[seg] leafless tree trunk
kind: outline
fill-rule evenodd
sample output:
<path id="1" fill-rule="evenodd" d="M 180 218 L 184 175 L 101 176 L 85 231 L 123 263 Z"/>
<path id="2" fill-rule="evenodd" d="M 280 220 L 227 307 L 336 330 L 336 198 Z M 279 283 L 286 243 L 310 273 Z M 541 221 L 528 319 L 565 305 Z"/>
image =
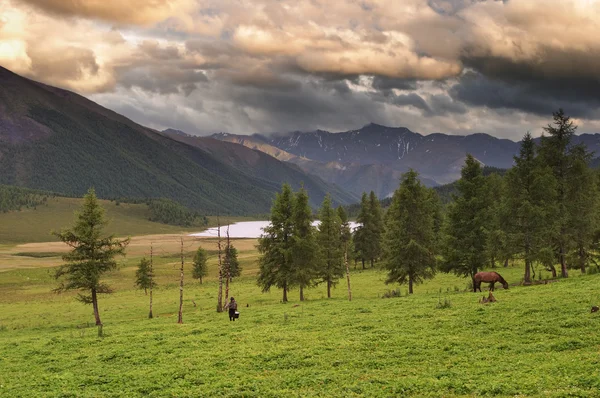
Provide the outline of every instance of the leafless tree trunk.
<path id="1" fill-rule="evenodd" d="M 350 275 L 348 259 L 348 245 L 349 244 L 345 243 L 344 248 L 344 261 L 346 269 L 347 282 L 348 292 L 348 298 L 350 302 L 352 299 L 351 287 L 350 282 Z"/>
<path id="2" fill-rule="evenodd" d="M 229 299 L 229 285 L 231 277 L 230 260 L 231 260 L 229 255 L 230 253 L 230 243 L 229 228 L 229 224 L 228 224 L 226 232 L 227 238 L 226 244 L 225 269 L 226 282 L 225 295 L 225 302 L 227 303 Z"/>
<path id="3" fill-rule="evenodd" d="M 221 238 L 220 229 L 220 221 L 217 216 L 218 226 L 218 264 L 219 282 L 218 295 L 217 312 L 223 312 L 223 279 L 222 256 Z"/>
<path id="4" fill-rule="evenodd" d="M 183 299 L 184 279 L 184 263 L 183 242 L 183 238 L 181 238 L 181 257 L 180 278 L 180 301 L 179 306 L 178 323 L 181 324 L 183 323 L 182 316 Z"/>
<path id="5" fill-rule="evenodd" d="M 150 285 L 150 290 L 149 294 L 150 298 L 149 311 L 149 319 L 153 319 L 153 313 L 152 309 L 153 303 L 153 287 L 154 275 L 152 278 L 152 282 Z M 150 272 L 152 276 L 153 274 L 153 244 L 151 241 L 150 258 Z"/>

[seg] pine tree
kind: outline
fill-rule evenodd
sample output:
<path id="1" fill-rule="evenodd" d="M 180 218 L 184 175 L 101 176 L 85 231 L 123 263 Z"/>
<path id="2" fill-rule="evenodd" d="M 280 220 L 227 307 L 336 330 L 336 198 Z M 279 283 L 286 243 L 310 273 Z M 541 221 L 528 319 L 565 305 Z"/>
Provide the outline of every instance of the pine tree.
<path id="1" fill-rule="evenodd" d="M 370 204 L 369 199 L 366 193 L 363 193 L 361 201 L 361 205 L 357 220 L 358 226 L 355 231 L 354 236 L 354 241 L 355 257 L 361 260 L 363 269 L 365 269 L 365 261 L 369 258 L 370 252 L 370 247 L 371 243 L 374 239 L 372 235 L 373 231 L 370 227 L 372 223 Z"/>
<path id="2" fill-rule="evenodd" d="M 487 204 L 487 209 L 486 222 L 484 227 L 485 237 L 485 250 L 488 263 L 492 268 L 496 268 L 497 261 L 502 261 L 510 257 L 507 239 L 506 228 L 506 220 L 508 216 L 505 204 L 505 184 L 503 178 L 495 172 L 485 178 L 485 192 Z"/>
<path id="3" fill-rule="evenodd" d="M 351 286 L 350 279 L 350 271 L 349 266 L 348 255 L 352 241 L 352 234 L 350 226 L 346 212 L 342 206 L 337 207 L 337 213 L 340 220 L 340 240 L 342 244 L 344 253 L 344 265 L 346 272 L 348 295 L 349 302 L 352 300 Z"/>
<path id="4" fill-rule="evenodd" d="M 457 275 L 473 277 L 486 263 L 485 242 L 485 235 L 484 228 L 486 220 L 487 201 L 485 195 L 485 182 L 480 164 L 472 155 L 467 154 L 465 165 L 461 171 L 461 179 L 456 182 L 458 195 L 454 195 L 454 202 L 449 205 L 447 222 L 445 232 L 445 239 L 443 251 L 444 259 L 442 270 L 446 272 L 453 272 Z"/>
<path id="5" fill-rule="evenodd" d="M 371 191 L 369 197 L 369 208 L 371 217 L 370 218 L 371 223 L 368 227 L 370 228 L 372 240 L 370 241 L 368 253 L 368 257 L 371 263 L 371 267 L 375 266 L 373 262 L 381 257 L 382 249 L 381 243 L 384 230 L 384 223 L 381 206 L 379 200 L 373 191 Z"/>
<path id="6" fill-rule="evenodd" d="M 571 242 L 571 237 L 568 230 L 569 224 L 568 183 L 570 163 L 569 148 L 572 138 L 577 128 L 567 115 L 560 108 L 559 111 L 553 113 L 554 125 L 549 125 L 543 129 L 549 135 L 541 137 L 540 156 L 544 164 L 550 166 L 557 183 L 557 194 L 556 199 L 557 209 L 557 213 L 555 221 L 557 233 L 554 236 L 557 260 L 561 266 L 561 273 L 562 277 L 568 277 L 566 258 L 568 253 Z"/>
<path id="7" fill-rule="evenodd" d="M 258 249 L 260 254 L 259 261 L 259 271 L 257 283 L 262 288 L 263 292 L 267 292 L 274 286 L 283 290 L 283 295 L 282 302 L 288 302 L 287 293 L 291 286 L 292 263 L 291 250 L 292 245 L 294 196 L 291 188 L 289 184 L 284 184 L 281 193 L 277 194 L 271 210 L 270 220 L 271 222 L 269 226 L 265 227 L 263 236 L 259 238 Z"/>
<path id="8" fill-rule="evenodd" d="M 237 249 L 232 244 L 228 244 L 230 245 L 226 248 L 225 255 L 225 263 L 228 264 L 229 270 L 229 276 L 230 282 L 234 278 L 241 276 L 242 269 L 238 259 L 238 253 Z"/>
<path id="9" fill-rule="evenodd" d="M 522 141 L 519 155 L 514 157 L 515 165 L 506 175 L 506 200 L 505 211 L 509 216 L 505 218 L 508 242 L 511 249 L 515 255 L 522 257 L 525 263 L 524 278 L 525 285 L 532 283 L 533 262 L 539 261 L 553 267 L 548 261 L 546 253 L 551 250 L 551 243 L 548 237 L 552 235 L 552 226 L 555 215 L 556 182 L 549 167 L 544 166 L 535 155 L 535 145 L 532 136 L 527 132 Z"/>
<path id="10" fill-rule="evenodd" d="M 582 146 L 575 146 L 570 149 L 570 165 L 567 191 L 566 195 L 567 199 L 569 215 L 568 229 L 572 239 L 573 247 L 569 255 L 569 262 L 573 268 L 578 268 L 582 273 L 586 272 L 587 265 L 592 261 L 593 255 L 592 247 L 594 238 L 594 234 L 598 227 L 598 192 L 595 172 L 588 166 L 592 155 Z"/>
<path id="11" fill-rule="evenodd" d="M 315 229 L 312 225 L 312 211 L 309 204 L 309 198 L 306 190 L 302 187 L 297 193 L 295 197 L 292 220 L 293 224 L 292 245 L 291 249 L 292 265 L 291 277 L 293 284 L 298 286 L 300 291 L 300 301 L 304 301 L 304 289 L 312 285 L 317 275 L 317 271 L 319 259 L 319 247 L 316 240 Z"/>
<path id="12" fill-rule="evenodd" d="M 207 262 L 208 256 L 206 250 L 199 246 L 194 256 L 193 261 L 192 278 L 200 281 L 201 285 L 204 277 L 208 274 Z"/>
<path id="13" fill-rule="evenodd" d="M 343 255 L 340 232 L 341 232 L 341 222 L 335 209 L 332 207 L 330 195 L 327 195 L 324 200 L 319 212 L 320 223 L 318 229 L 318 240 L 322 262 L 319 272 L 319 279 L 327 285 L 327 297 L 331 299 L 331 288 L 336 285 L 339 278 L 343 277 L 344 272 Z"/>
<path id="14" fill-rule="evenodd" d="M 130 239 L 120 240 L 111 236 L 102 236 L 103 229 L 107 223 L 104 210 L 98 202 L 94 189 L 90 189 L 84 197 L 81 212 L 76 212 L 76 220 L 72 229 L 54 233 L 58 238 L 72 248 L 70 252 L 64 255 L 63 259 L 66 263 L 58 268 L 55 275 L 57 279 L 63 279 L 63 283 L 54 291 L 59 292 L 70 290 L 81 290 L 87 294 L 78 294 L 78 300 L 86 304 L 92 304 L 96 323 L 98 326 L 102 325 L 99 313 L 97 295 L 103 293 L 111 293 L 112 289 L 100 279 L 105 273 L 115 270 L 117 266 L 115 256 L 124 254 Z"/>
<path id="15" fill-rule="evenodd" d="M 149 260 L 144 257 L 141 260 L 139 264 L 135 274 L 136 278 L 135 284 L 138 289 L 143 289 L 146 295 L 147 294 L 147 290 L 155 286 L 154 279 L 154 274 L 151 268 L 151 264 Z"/>
<path id="16" fill-rule="evenodd" d="M 437 204 L 432 194 L 421 184 L 415 171 L 411 170 L 402 175 L 400 187 L 394 193 L 391 205 L 386 215 L 386 229 L 383 245 L 383 263 L 388 272 L 386 283 L 408 283 L 410 295 L 412 294 L 414 285 L 431 278 L 435 275 L 436 260 L 435 255 L 435 220 L 437 209 Z"/>

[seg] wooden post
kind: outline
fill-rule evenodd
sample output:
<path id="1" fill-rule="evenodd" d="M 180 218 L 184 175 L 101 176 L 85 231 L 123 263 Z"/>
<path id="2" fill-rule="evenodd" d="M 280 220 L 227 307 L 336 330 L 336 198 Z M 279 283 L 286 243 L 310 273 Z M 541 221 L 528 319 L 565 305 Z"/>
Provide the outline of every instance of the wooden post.
<path id="1" fill-rule="evenodd" d="M 217 312 L 223 312 L 223 303 L 222 299 L 223 291 L 223 279 L 222 256 L 221 239 L 220 228 L 220 224 L 219 217 L 217 217 L 218 225 L 218 262 L 219 280 L 218 295 Z"/>
<path id="2" fill-rule="evenodd" d="M 149 296 L 150 294 L 149 313 L 149 319 L 153 319 L 153 313 L 152 309 L 153 305 L 153 287 L 154 283 L 153 266 L 153 244 L 151 241 L 150 258 L 150 273 L 152 277 L 150 285 L 150 291 Z"/>
<path id="3" fill-rule="evenodd" d="M 182 316 L 183 298 L 184 280 L 184 263 L 183 242 L 183 237 L 181 237 L 181 257 L 180 278 L 180 300 L 179 307 L 178 320 L 178 324 L 182 324 L 183 323 Z"/>

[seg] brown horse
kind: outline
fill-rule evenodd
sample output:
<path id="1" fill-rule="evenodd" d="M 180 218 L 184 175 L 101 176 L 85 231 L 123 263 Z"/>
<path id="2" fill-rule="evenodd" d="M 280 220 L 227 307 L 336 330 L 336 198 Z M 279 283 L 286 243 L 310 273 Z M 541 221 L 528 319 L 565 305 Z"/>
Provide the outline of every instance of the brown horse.
<path id="1" fill-rule="evenodd" d="M 490 283 L 490 290 L 494 292 L 494 284 L 499 281 L 503 285 L 504 289 L 508 289 L 508 284 L 502 276 L 496 272 L 479 272 L 474 275 L 473 280 L 473 286 L 474 292 L 477 292 L 478 288 L 481 293 L 481 283 L 483 282 Z"/>

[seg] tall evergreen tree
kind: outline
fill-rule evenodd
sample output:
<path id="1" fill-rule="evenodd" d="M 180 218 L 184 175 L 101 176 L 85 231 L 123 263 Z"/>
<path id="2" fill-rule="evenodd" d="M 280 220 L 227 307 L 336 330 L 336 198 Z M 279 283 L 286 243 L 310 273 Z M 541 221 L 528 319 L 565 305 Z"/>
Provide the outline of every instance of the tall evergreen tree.
<path id="1" fill-rule="evenodd" d="M 318 242 L 320 247 L 320 254 L 322 263 L 319 269 L 319 279 L 327 285 L 327 297 L 331 299 L 331 288 L 337 284 L 338 279 L 344 275 L 343 248 L 341 241 L 341 223 L 336 210 L 332 207 L 331 198 L 328 194 L 324 200 L 319 212 Z"/>
<path id="2" fill-rule="evenodd" d="M 528 132 L 522 140 L 519 155 L 514 157 L 515 165 L 506 175 L 506 199 L 505 212 L 510 216 L 505 218 L 508 243 L 514 254 L 523 258 L 525 263 L 524 280 L 526 284 L 532 283 L 532 274 L 534 261 L 539 261 L 549 266 L 546 253 L 550 250 L 553 221 L 555 216 L 556 182 L 549 167 L 544 166 L 536 156 L 533 138 Z"/>
<path id="3" fill-rule="evenodd" d="M 445 239 L 443 251 L 444 259 L 441 269 L 447 272 L 453 272 L 458 275 L 472 277 L 486 264 L 485 241 L 485 234 L 484 230 L 487 212 L 487 202 L 485 192 L 485 182 L 480 164 L 472 155 L 467 154 L 465 165 L 461 171 L 461 179 L 456 182 L 458 194 L 453 196 L 454 201 L 449 207 L 445 235 Z"/>
<path id="4" fill-rule="evenodd" d="M 72 229 L 54 233 L 58 238 L 73 249 L 62 257 L 66 263 L 57 269 L 55 277 L 63 280 L 59 287 L 54 290 L 60 292 L 70 290 L 79 290 L 85 292 L 78 295 L 78 300 L 86 304 L 92 304 L 95 318 L 96 325 L 102 325 L 99 312 L 97 295 L 103 293 L 111 293 L 112 289 L 100 279 L 106 273 L 114 270 L 118 267 L 114 257 L 118 255 L 123 255 L 130 239 L 120 240 L 111 236 L 102 236 L 103 230 L 107 223 L 104 210 L 98 202 L 94 189 L 90 189 L 84 197 L 81 211 L 76 213 L 76 220 Z"/>
<path id="5" fill-rule="evenodd" d="M 505 184 L 503 178 L 495 172 L 485 178 L 485 192 L 487 204 L 487 209 L 486 222 L 484 227 L 485 237 L 485 250 L 488 262 L 491 267 L 495 269 L 497 261 L 502 261 L 509 257 L 509 252 L 506 229 L 506 220 L 508 216 L 505 204 Z"/>
<path id="6" fill-rule="evenodd" d="M 572 267 L 580 269 L 582 273 L 586 272 L 587 265 L 592 261 L 593 255 L 592 247 L 595 233 L 599 224 L 598 216 L 599 194 L 594 171 L 588 166 L 592 156 L 583 146 L 574 146 L 570 151 L 571 160 L 570 165 L 567 191 L 566 195 L 569 213 L 568 229 L 572 239 L 573 246 L 568 258 Z"/>
<path id="7" fill-rule="evenodd" d="M 274 286 L 283 290 L 283 295 L 282 302 L 288 302 L 287 293 L 291 286 L 292 278 L 292 258 L 291 256 L 293 225 L 294 195 L 289 184 L 284 184 L 281 193 L 277 194 L 271 210 L 270 220 L 270 224 L 264 228 L 264 233 L 258 241 L 258 249 L 260 254 L 259 261 L 259 271 L 257 283 L 262 288 L 263 292 L 267 292 Z"/>
<path id="8" fill-rule="evenodd" d="M 312 285 L 314 280 L 317 276 L 317 270 L 319 258 L 319 247 L 316 240 L 315 233 L 315 229 L 312 225 L 312 211 L 309 204 L 309 198 L 305 189 L 302 187 L 297 193 L 295 198 L 292 218 L 293 228 L 291 251 L 292 265 L 291 279 L 294 285 L 298 285 L 300 292 L 300 301 L 304 301 L 304 289 Z"/>
<path id="9" fill-rule="evenodd" d="M 192 278 L 200 280 L 200 284 L 202 284 L 204 278 L 208 273 L 207 263 L 208 257 L 206 250 L 199 246 L 194 256 L 193 261 Z"/>
<path id="10" fill-rule="evenodd" d="M 386 231 L 383 244 L 384 250 L 383 261 L 388 273 L 386 283 L 408 283 L 409 293 L 413 294 L 413 286 L 434 276 L 436 263 L 435 252 L 435 217 L 437 212 L 435 199 L 428 189 L 421 184 L 415 171 L 411 170 L 402 176 L 400 187 L 394 193 L 391 205 L 386 215 Z"/>
<path id="11" fill-rule="evenodd" d="M 570 144 L 577 127 L 564 112 L 561 108 L 559 111 L 553 113 L 553 118 L 554 122 L 543 129 L 548 135 L 541 136 L 540 157 L 544 164 L 550 166 L 557 183 L 557 195 L 556 200 L 557 208 L 557 212 L 555 220 L 557 233 L 554 236 L 557 260 L 561 267 L 561 273 L 562 277 L 568 277 L 567 262 L 567 255 L 570 247 L 571 239 L 569 232 L 569 208 L 568 199 L 569 171 L 571 160 L 569 153 Z"/>
<path id="12" fill-rule="evenodd" d="M 154 278 L 154 274 L 149 260 L 145 257 L 140 260 L 135 274 L 136 278 L 135 285 L 138 289 L 143 289 L 146 295 L 147 294 L 147 290 L 155 286 Z"/>
<path id="13" fill-rule="evenodd" d="M 349 301 L 353 300 L 352 299 L 349 264 L 348 255 L 350 248 L 352 238 L 352 234 L 347 214 L 342 205 L 337 208 L 337 213 L 340 220 L 340 240 L 343 248 L 344 254 L 344 265 L 346 272 L 347 281 L 348 297 Z"/>
<path id="14" fill-rule="evenodd" d="M 226 247 L 225 254 L 225 262 L 228 266 L 228 271 L 230 282 L 233 278 L 241 276 L 242 269 L 238 257 L 238 250 L 232 245 L 234 244 L 230 244 Z"/>
<path id="15" fill-rule="evenodd" d="M 384 231 L 384 221 L 381 206 L 379 200 L 373 191 L 371 191 L 369 197 L 370 218 L 371 222 L 368 227 L 371 229 L 371 234 L 372 239 L 369 245 L 369 250 L 368 255 L 372 268 L 374 265 L 374 261 L 381 257 L 382 251 L 382 238 Z"/>
<path id="16" fill-rule="evenodd" d="M 370 252 L 370 246 L 373 239 L 373 229 L 369 227 L 372 223 L 371 211 L 369 199 L 367 194 L 363 192 L 360 209 L 357 219 L 358 226 L 355 231 L 354 236 L 354 241 L 355 257 L 361 260 L 363 269 L 365 269 L 365 261 L 369 258 Z"/>

